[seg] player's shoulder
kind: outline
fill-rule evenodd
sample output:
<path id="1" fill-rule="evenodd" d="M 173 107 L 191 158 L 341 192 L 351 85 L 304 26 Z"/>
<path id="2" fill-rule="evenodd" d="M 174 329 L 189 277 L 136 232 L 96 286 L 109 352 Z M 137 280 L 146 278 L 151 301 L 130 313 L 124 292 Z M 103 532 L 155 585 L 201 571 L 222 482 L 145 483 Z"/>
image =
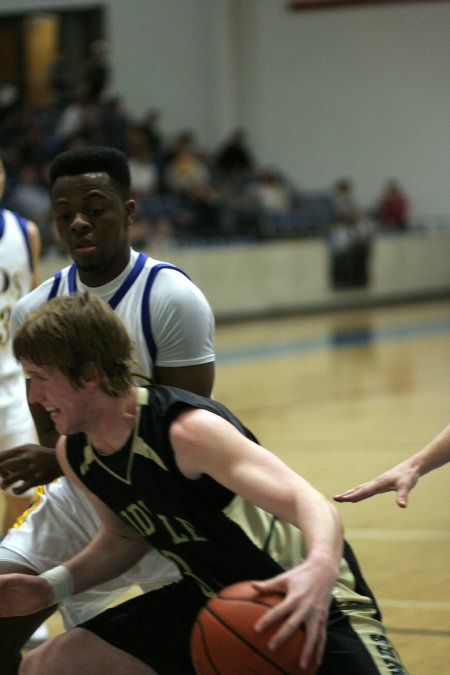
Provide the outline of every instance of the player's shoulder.
<path id="1" fill-rule="evenodd" d="M 190 279 L 188 274 L 181 268 L 174 263 L 157 259 L 147 256 L 145 263 L 145 266 L 148 272 L 153 274 L 157 278 L 167 278 L 181 281 L 185 280 L 190 283 L 194 283 Z"/>
<path id="2" fill-rule="evenodd" d="M 23 221 L 18 214 L 11 210 L 4 208 L 0 208 L 0 226 L 2 234 L 6 233 L 9 236 L 18 231 L 22 228 L 21 223 Z"/>
<path id="3" fill-rule="evenodd" d="M 172 263 L 164 262 L 153 259 L 148 259 L 147 264 L 150 272 L 155 269 L 155 274 L 152 287 L 152 298 L 155 300 L 160 297 L 166 300 L 179 298 L 180 300 L 192 298 L 200 299 L 206 303 L 206 298 L 201 290 L 190 277 L 186 271 Z"/>
<path id="4" fill-rule="evenodd" d="M 18 323 L 21 323 L 24 318 L 46 301 L 51 285 L 51 280 L 46 280 L 34 289 L 19 299 L 13 308 L 12 315 L 12 320 L 17 319 Z"/>
<path id="5" fill-rule="evenodd" d="M 11 321 L 13 328 L 13 330 L 24 321 L 29 314 L 34 311 L 48 300 L 54 281 L 54 277 L 50 277 L 41 283 L 34 289 L 20 298 L 15 304 L 12 310 Z"/>

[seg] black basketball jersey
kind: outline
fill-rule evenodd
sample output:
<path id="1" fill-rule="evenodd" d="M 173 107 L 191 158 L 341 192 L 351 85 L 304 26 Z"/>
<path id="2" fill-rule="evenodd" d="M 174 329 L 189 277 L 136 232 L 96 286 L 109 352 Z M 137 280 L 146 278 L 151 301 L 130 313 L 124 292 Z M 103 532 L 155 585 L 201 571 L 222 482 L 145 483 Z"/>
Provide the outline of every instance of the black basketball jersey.
<path id="1" fill-rule="evenodd" d="M 226 419 L 248 438 L 257 442 L 252 433 L 224 406 L 213 400 L 173 387 L 155 385 L 138 389 L 138 404 L 134 431 L 126 445 L 116 453 L 106 456 L 99 454 L 84 434 L 69 436 L 67 442 L 67 454 L 69 463 L 82 482 L 130 526 L 144 537 L 155 549 L 178 565 L 183 575 L 193 577 L 198 583 L 204 595 L 209 596 L 225 585 L 241 580 L 269 578 L 283 571 L 282 567 L 250 540 L 239 525 L 232 521 L 224 512 L 236 495 L 206 475 L 197 480 L 190 480 L 184 477 L 177 468 L 169 438 L 170 424 L 181 412 L 189 408 L 205 409 Z"/>

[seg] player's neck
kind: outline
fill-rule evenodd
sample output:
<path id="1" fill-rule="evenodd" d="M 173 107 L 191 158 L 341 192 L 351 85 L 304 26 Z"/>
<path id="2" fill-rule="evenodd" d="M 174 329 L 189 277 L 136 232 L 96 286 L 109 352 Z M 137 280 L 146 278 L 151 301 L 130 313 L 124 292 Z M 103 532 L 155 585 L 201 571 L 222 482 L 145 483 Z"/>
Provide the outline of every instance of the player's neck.
<path id="1" fill-rule="evenodd" d="M 132 432 L 135 423 L 136 413 L 136 397 L 134 386 L 128 393 L 119 398 L 107 397 L 107 405 L 99 406 L 94 429 L 87 433 L 90 442 L 100 454 L 108 455 L 113 454 L 121 449 L 125 444 Z"/>
<path id="2" fill-rule="evenodd" d="M 77 271 L 80 281 L 86 286 L 93 288 L 103 286 L 116 279 L 127 267 L 130 261 L 131 249 L 128 247 L 115 256 L 114 260 L 106 262 L 94 269 L 84 268 L 77 265 Z"/>

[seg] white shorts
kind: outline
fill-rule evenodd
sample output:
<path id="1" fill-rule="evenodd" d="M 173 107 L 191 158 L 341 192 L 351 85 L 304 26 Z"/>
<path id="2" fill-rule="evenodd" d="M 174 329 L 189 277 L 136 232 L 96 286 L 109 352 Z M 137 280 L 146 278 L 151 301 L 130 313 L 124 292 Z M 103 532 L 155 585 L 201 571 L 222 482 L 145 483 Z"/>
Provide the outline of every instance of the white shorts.
<path id="1" fill-rule="evenodd" d="M 41 573 L 71 558 L 86 546 L 97 532 L 100 522 L 93 507 L 83 492 L 64 477 L 43 488 L 38 488 L 36 492 L 36 501 L 19 524 L 10 530 L 0 544 L 0 561 L 17 562 Z M 66 630 L 98 614 L 132 585 L 139 585 L 143 591 L 150 591 L 179 580 L 181 576 L 177 567 L 155 551 L 151 551 L 136 565 L 125 574 L 90 590 L 67 599 L 59 605 Z"/>

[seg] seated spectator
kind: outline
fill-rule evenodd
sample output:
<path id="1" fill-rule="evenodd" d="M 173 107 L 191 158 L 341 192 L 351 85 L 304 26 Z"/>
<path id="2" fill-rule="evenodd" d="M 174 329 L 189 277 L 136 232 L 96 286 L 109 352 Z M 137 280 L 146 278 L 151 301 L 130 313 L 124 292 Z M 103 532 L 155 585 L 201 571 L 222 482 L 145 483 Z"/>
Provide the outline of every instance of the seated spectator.
<path id="1" fill-rule="evenodd" d="M 12 210 L 19 212 L 26 218 L 37 223 L 40 228 L 45 228 L 50 221 L 51 215 L 51 204 L 47 189 L 44 185 L 38 170 L 34 165 L 26 164 L 19 168 L 19 177 L 15 185 L 12 189 L 9 199 L 9 204 Z"/>
<path id="2" fill-rule="evenodd" d="M 56 124 L 53 136 L 48 139 L 47 145 L 50 158 L 62 150 L 66 148 L 72 137 L 83 135 L 90 138 L 91 144 L 99 140 L 100 132 L 99 120 L 100 110 L 99 106 L 90 100 L 87 86 L 83 84 L 79 84 L 76 93 L 75 101 L 66 106 L 62 112 Z"/>
<path id="3" fill-rule="evenodd" d="M 160 248 L 170 246 L 174 240 L 174 232 L 177 215 L 178 202 L 177 198 L 170 194 L 154 192 L 140 197 L 136 200 L 136 210 L 134 223 L 130 228 L 130 238 L 134 247 L 141 250 L 155 246 Z"/>
<path id="4" fill-rule="evenodd" d="M 186 193 L 193 187 L 209 185 L 210 181 L 210 173 L 208 165 L 200 156 L 195 147 L 195 142 L 193 136 L 188 132 L 183 132 L 176 138 L 173 151 L 169 157 L 163 172 L 163 180 L 165 188 L 174 194 L 182 195 Z"/>
<path id="5" fill-rule="evenodd" d="M 128 156 L 131 178 L 131 188 L 132 194 L 135 199 L 154 193 L 159 188 L 158 168 L 153 160 L 152 154 L 146 136 L 142 130 L 136 127 L 129 127 L 127 134 L 127 138 L 126 153 Z"/>
<path id="6" fill-rule="evenodd" d="M 160 129 L 161 111 L 154 109 L 149 109 L 144 115 L 138 127 L 143 131 L 146 136 L 148 144 L 155 161 L 159 164 L 161 163 L 163 157 L 164 147 L 164 138 Z"/>
<path id="7" fill-rule="evenodd" d="M 11 190 L 8 199 L 8 208 L 18 212 L 26 218 L 38 224 L 42 245 L 42 256 L 59 254 L 63 251 L 53 222 L 50 199 L 46 185 L 46 178 L 45 173 L 48 166 L 44 166 L 42 171 L 37 167 L 31 164 L 25 164 L 19 168 L 19 176 Z"/>
<path id="8" fill-rule="evenodd" d="M 175 225 L 174 232 L 177 242 L 181 244 L 189 244 L 200 240 L 204 242 L 215 240 L 221 237 L 220 224 L 217 193 L 207 184 L 201 183 L 193 184 L 189 188 L 180 193 L 175 216 Z"/>
<path id="9" fill-rule="evenodd" d="M 127 113 L 123 110 L 121 97 L 112 95 L 107 97 L 101 102 L 99 112 L 99 117 L 100 137 L 103 144 L 117 149 L 127 153 L 127 137 L 130 124 Z"/>
<path id="10" fill-rule="evenodd" d="M 291 187 L 279 171 L 269 167 L 263 169 L 257 174 L 255 182 L 250 186 L 249 191 L 250 198 L 254 208 L 259 218 L 261 236 L 268 236 L 290 234 L 295 225 L 292 218 L 293 196 L 293 191 Z"/>
<path id="11" fill-rule="evenodd" d="M 373 214 L 379 228 L 383 231 L 405 230 L 408 224 L 410 206 L 408 197 L 402 189 L 397 181 L 391 179 L 388 181 L 375 209 Z"/>
<path id="12" fill-rule="evenodd" d="M 218 201 L 217 204 L 220 223 L 219 228 L 224 239 L 236 238 L 251 239 L 259 238 L 259 217 L 250 195 L 249 182 L 248 178 L 244 177 L 239 169 L 236 169 L 223 176 L 217 182 L 215 186 Z"/>
<path id="13" fill-rule="evenodd" d="M 246 134 L 243 129 L 236 129 L 219 150 L 215 160 L 215 165 L 220 174 L 227 176 L 231 173 L 238 172 L 243 175 L 250 174 L 254 171 L 254 161 L 253 154 L 247 145 Z"/>
<path id="14" fill-rule="evenodd" d="M 99 39 L 92 42 L 89 48 L 89 56 L 82 65 L 79 76 L 79 79 L 87 93 L 87 97 L 90 103 L 98 103 L 105 92 L 110 79 L 111 69 L 108 46 L 104 40 Z"/>
<path id="15" fill-rule="evenodd" d="M 66 54 L 62 51 L 58 51 L 47 69 L 47 80 L 52 96 L 52 103 L 57 107 L 65 107 L 69 102 L 72 96 L 73 86 L 73 69 Z"/>
<path id="16" fill-rule="evenodd" d="M 0 76 L 0 124 L 3 124 L 6 119 L 12 114 L 17 111 L 17 108 L 20 102 L 20 94 L 19 89 L 16 84 L 6 81 Z"/>

